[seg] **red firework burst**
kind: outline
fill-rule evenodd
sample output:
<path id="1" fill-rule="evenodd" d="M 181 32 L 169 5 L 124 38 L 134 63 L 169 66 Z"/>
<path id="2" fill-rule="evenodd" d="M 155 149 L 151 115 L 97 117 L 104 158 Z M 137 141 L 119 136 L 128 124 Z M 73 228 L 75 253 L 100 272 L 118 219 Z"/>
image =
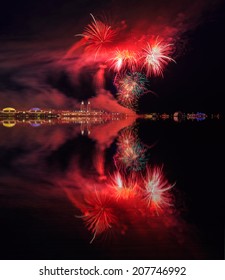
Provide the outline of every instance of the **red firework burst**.
<path id="1" fill-rule="evenodd" d="M 148 76 L 163 76 L 163 71 L 168 64 L 168 63 L 172 61 L 175 62 L 169 55 L 170 54 L 172 50 L 172 46 L 171 44 L 167 44 L 161 41 L 157 41 L 159 40 L 157 39 L 152 43 L 147 43 L 147 47 L 143 49 L 144 54 L 142 56 L 144 68 L 146 69 L 147 75 Z"/>
<path id="2" fill-rule="evenodd" d="M 99 20 L 96 20 L 94 16 L 90 14 L 93 20 L 91 24 L 88 24 L 85 30 L 82 34 L 78 34 L 77 36 L 81 36 L 86 39 L 87 49 L 94 52 L 96 57 L 100 51 L 102 51 L 107 47 L 109 43 L 112 43 L 117 33 L 117 31 L 112 29 L 112 27 L 103 22 Z"/>
<path id="3" fill-rule="evenodd" d="M 137 53 L 128 49 L 122 50 L 117 49 L 114 53 L 111 59 L 108 60 L 111 62 L 111 69 L 112 67 L 114 71 L 119 72 L 123 70 L 127 71 L 126 70 L 128 69 L 132 71 L 135 71 L 138 65 L 138 60 Z"/>
<path id="4" fill-rule="evenodd" d="M 156 211 L 162 209 L 167 206 L 171 206 L 171 197 L 169 191 L 174 185 L 169 184 L 162 171 L 162 168 L 157 167 L 153 167 L 152 170 L 149 166 L 147 169 L 147 174 L 145 180 L 144 200 L 146 201 L 147 205 L 156 210 Z"/>
<path id="5" fill-rule="evenodd" d="M 132 176 L 131 175 L 128 179 L 121 175 L 121 174 L 118 170 L 111 178 L 111 182 L 110 182 L 109 186 L 113 191 L 114 195 L 117 200 L 120 199 L 127 199 L 134 198 L 137 194 L 138 187 L 136 179 L 132 178 Z"/>
<path id="6" fill-rule="evenodd" d="M 110 197 L 104 193 L 95 191 L 91 196 L 85 198 L 87 205 L 87 209 L 82 217 L 88 229 L 89 230 L 93 233 L 93 237 L 90 243 L 95 239 L 96 235 L 98 235 L 110 229 L 113 225 L 117 223 L 117 218 L 114 213 L 114 208 L 113 210 L 112 202 Z"/>

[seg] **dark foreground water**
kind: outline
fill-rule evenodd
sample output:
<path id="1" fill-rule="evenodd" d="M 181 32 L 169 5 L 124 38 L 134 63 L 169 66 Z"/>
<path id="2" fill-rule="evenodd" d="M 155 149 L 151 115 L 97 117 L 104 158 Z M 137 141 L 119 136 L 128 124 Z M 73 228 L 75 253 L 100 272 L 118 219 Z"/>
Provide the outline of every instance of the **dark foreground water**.
<path id="1" fill-rule="evenodd" d="M 223 175 L 222 142 L 221 137 L 222 125 L 219 120 L 208 120 L 201 122 L 187 122 L 176 123 L 171 120 L 154 122 L 145 120 L 117 120 L 104 124 L 55 124 L 51 125 L 27 124 L 18 124 L 12 127 L 0 127 L 0 226 L 1 245 L 0 259 L 224 259 L 224 224 L 221 192 Z"/>

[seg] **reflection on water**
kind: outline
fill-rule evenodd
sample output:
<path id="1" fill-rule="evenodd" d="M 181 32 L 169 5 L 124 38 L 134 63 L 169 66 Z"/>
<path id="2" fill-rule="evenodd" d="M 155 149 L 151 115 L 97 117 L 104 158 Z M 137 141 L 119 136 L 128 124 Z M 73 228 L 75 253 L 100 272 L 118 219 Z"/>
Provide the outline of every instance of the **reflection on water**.
<path id="1" fill-rule="evenodd" d="M 195 230 L 182 216 L 181 210 L 184 206 L 182 185 L 177 182 L 176 170 L 172 168 L 174 174 L 170 172 L 171 168 L 162 159 L 162 154 L 157 161 L 153 150 L 157 150 L 159 138 L 148 120 L 144 121 L 144 125 L 148 124 L 148 131 L 140 125 L 143 121 L 132 118 L 118 119 L 103 121 L 97 120 L 55 120 L 18 122 L 9 119 L 7 125 L 0 127 L 1 166 L 0 181 L 2 218 L 4 218 L 3 237 L 11 241 L 11 230 L 20 238 L 16 242 L 12 241 L 10 254 L 3 248 L 2 258 L 52 258 L 51 251 L 56 243 L 60 249 L 57 258 L 135 258 L 207 258 Z M 28 212 L 19 214 L 21 225 L 17 225 L 18 213 L 23 209 Z M 144 142 L 140 137 L 142 134 L 151 138 Z M 44 252 L 47 247 L 48 253 Z M 103 249 L 101 244 L 105 244 Z M 29 237 L 33 236 L 34 240 Z"/>
<path id="2" fill-rule="evenodd" d="M 130 126 L 121 131 L 120 132 L 117 139 L 117 152 L 114 157 L 115 162 L 115 166 L 116 164 L 118 170 L 125 169 L 123 168 L 130 170 L 138 171 L 142 170 L 146 166 L 148 158 L 147 156 L 148 146 L 143 144 L 138 137 L 136 129 L 132 126 Z"/>

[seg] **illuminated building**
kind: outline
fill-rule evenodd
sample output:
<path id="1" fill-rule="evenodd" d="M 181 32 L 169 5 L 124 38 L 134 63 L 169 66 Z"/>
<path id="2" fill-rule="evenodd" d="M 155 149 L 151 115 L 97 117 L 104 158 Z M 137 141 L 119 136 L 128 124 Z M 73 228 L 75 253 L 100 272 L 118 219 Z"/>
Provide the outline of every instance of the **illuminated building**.
<path id="1" fill-rule="evenodd" d="M 90 101 L 88 101 L 87 106 L 87 112 L 90 112 L 91 110 L 91 105 Z"/>
<path id="2" fill-rule="evenodd" d="M 39 108 L 32 108 L 28 111 L 31 113 L 40 113 L 43 111 Z"/>
<path id="3" fill-rule="evenodd" d="M 10 128 L 15 126 L 16 125 L 16 121 L 14 120 L 4 120 L 2 124 L 3 124 L 4 127 Z"/>
<path id="4" fill-rule="evenodd" d="M 17 111 L 13 108 L 9 107 L 5 108 L 1 111 L 4 113 L 14 113 Z"/>
<path id="5" fill-rule="evenodd" d="M 81 102 L 80 111 L 83 112 L 85 111 L 84 102 L 84 101 Z"/>

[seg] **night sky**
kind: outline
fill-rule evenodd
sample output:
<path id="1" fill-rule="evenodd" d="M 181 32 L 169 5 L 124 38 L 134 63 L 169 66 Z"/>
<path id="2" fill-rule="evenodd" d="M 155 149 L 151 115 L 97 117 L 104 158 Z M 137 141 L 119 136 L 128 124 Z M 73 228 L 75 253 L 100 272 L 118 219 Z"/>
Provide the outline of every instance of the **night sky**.
<path id="1" fill-rule="evenodd" d="M 0 96 L 0 107 L 11 106 L 28 109 L 32 106 L 59 108 L 58 109 L 73 108 L 83 99 L 94 97 L 96 93 L 92 83 L 94 71 L 90 66 L 80 72 L 69 73 L 67 67 L 55 65 L 78 38 L 73 36 L 83 31 L 85 26 L 90 22 L 90 13 L 99 16 L 104 16 L 116 25 L 124 20 L 127 26 L 125 36 L 132 39 L 134 33 L 144 36 L 145 32 L 151 32 L 157 35 L 163 34 L 174 39 L 176 47 L 174 55 L 176 63 L 169 64 L 164 73 L 164 78 L 151 78 L 148 87 L 157 95 L 147 94 L 141 97 L 138 106 L 139 112 L 163 111 L 172 112 L 177 110 L 188 111 L 222 112 L 224 52 L 225 44 L 221 37 L 224 32 L 225 20 L 224 5 L 218 1 L 181 1 L 157 1 L 157 3 L 146 3 L 149 1 L 129 1 L 121 3 L 117 1 L 65 1 L 57 0 L 35 1 L 22 0 L 22 1 L 9 1 L 2 3 L 0 14 Z M 106 86 L 110 93 L 115 96 L 116 91 L 113 82 L 112 74 L 106 71 Z"/>

